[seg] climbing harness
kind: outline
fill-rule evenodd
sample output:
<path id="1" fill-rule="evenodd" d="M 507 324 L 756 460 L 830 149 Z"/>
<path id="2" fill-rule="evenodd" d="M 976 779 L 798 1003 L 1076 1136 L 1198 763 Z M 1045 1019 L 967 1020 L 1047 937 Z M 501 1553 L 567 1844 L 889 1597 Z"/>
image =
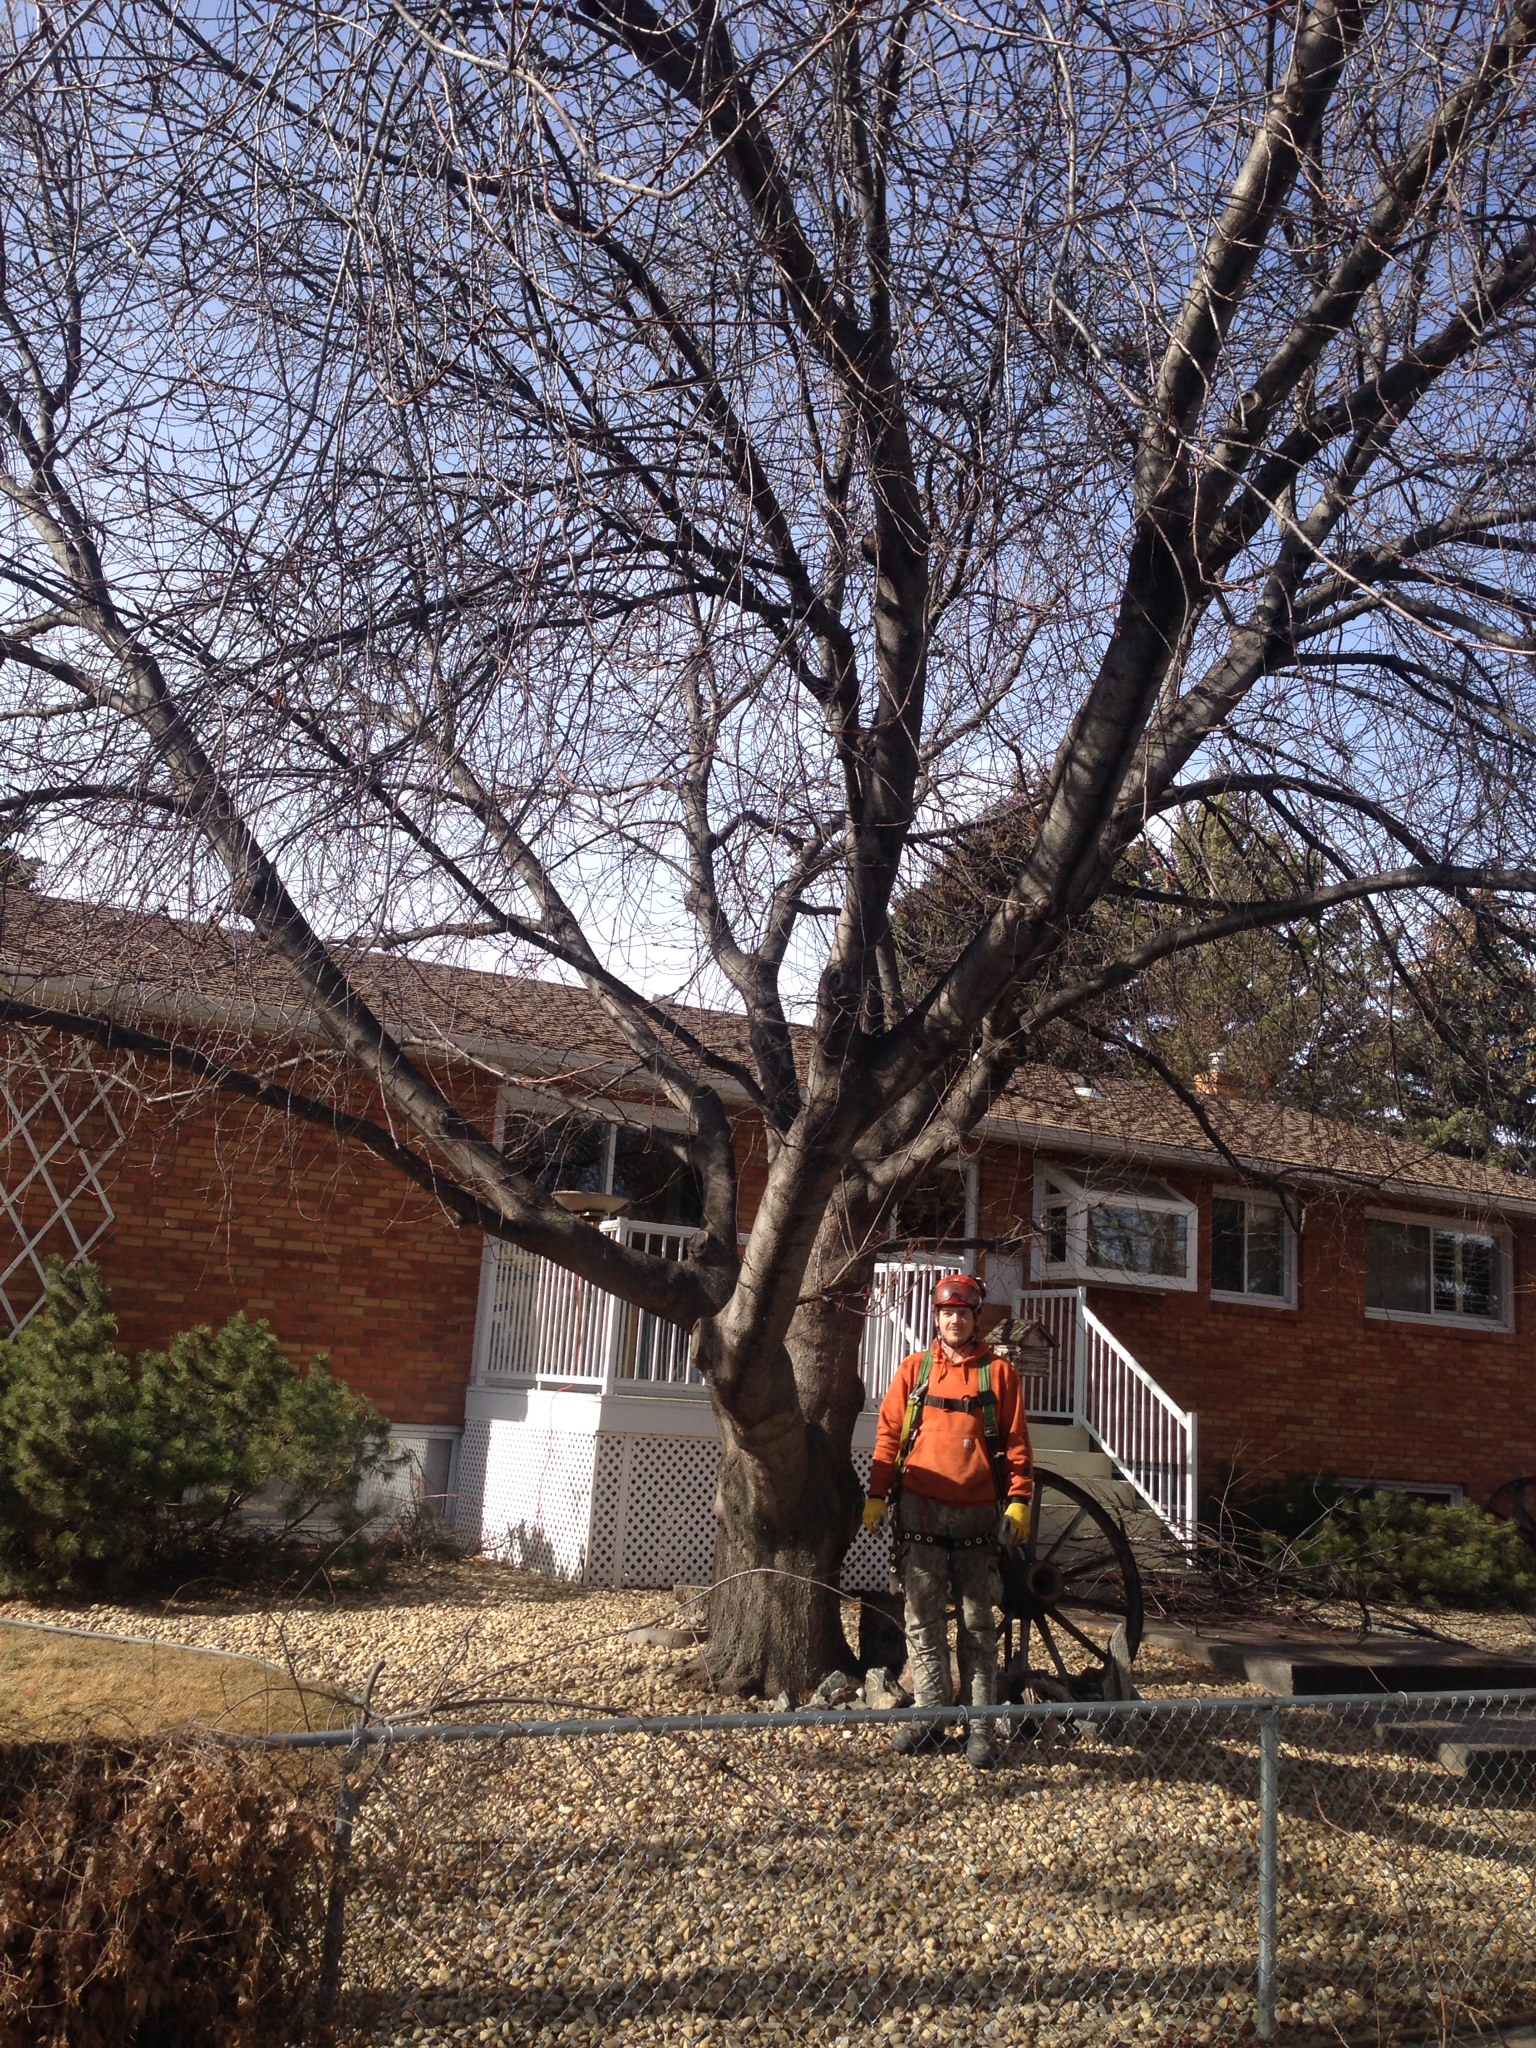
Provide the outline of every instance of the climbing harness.
<path id="1" fill-rule="evenodd" d="M 937 1349 L 931 1345 L 922 1357 L 903 1418 L 891 1483 L 887 1493 L 893 1528 L 893 1565 L 898 1571 L 906 1548 L 910 1543 L 923 1543 L 955 1551 L 997 1547 L 998 1537 L 994 1530 L 971 1538 L 899 1530 L 899 1503 L 907 1459 L 921 1427 L 923 1412 L 928 1405 L 949 1412 L 979 1414 L 999 1505 L 1006 1501 L 1008 1492 L 1007 1462 L 998 1419 L 990 1358 L 980 1363 L 977 1395 L 961 1398 L 930 1395 L 928 1389 Z"/>

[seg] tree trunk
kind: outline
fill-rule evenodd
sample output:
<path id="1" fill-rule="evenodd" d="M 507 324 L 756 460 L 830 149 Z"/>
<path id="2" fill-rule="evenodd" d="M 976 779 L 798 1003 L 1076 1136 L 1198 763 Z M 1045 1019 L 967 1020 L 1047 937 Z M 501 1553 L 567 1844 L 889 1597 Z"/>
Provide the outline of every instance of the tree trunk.
<path id="1" fill-rule="evenodd" d="M 747 1695 L 805 1697 L 830 1670 L 848 1669 L 853 1656 L 842 1629 L 838 1578 L 862 1497 L 849 1460 L 835 1457 L 822 1431 L 803 1425 L 807 1465 L 793 1514 L 768 1520 L 754 1510 L 758 1476 L 748 1455 L 730 1448 L 724 1452 L 716 1501 L 717 1529 L 707 1665 L 713 1682 L 721 1689 Z"/>
<path id="2" fill-rule="evenodd" d="M 842 1627 L 838 1583 L 843 1559 L 857 1529 L 863 1494 L 850 1457 L 852 1430 L 864 1400 L 857 1359 L 865 1321 L 844 1291 L 833 1301 L 808 1290 L 795 1312 L 778 1372 L 733 1374 L 730 1360 L 721 1360 L 715 1386 L 722 1438 L 722 1462 L 716 1500 L 717 1531 L 707 1664 L 715 1685 L 745 1695 L 804 1697 L 830 1670 L 850 1668 L 854 1658 Z M 778 1397 L 754 1418 L 732 1409 L 731 1390 L 759 1389 L 773 1385 Z"/>

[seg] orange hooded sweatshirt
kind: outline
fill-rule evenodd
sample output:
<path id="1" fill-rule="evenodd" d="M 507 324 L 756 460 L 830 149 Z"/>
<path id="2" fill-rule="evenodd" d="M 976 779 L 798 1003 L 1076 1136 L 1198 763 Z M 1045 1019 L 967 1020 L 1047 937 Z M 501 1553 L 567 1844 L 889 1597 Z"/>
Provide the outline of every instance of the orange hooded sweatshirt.
<path id="1" fill-rule="evenodd" d="M 980 1345 L 957 1358 L 938 1342 L 917 1432 L 909 1448 L 902 1486 L 914 1494 L 953 1504 L 980 1504 L 997 1499 L 980 1410 L 978 1369 L 989 1354 Z M 1032 1494 L 1032 1454 L 1019 1375 L 1009 1360 L 991 1356 L 991 1379 L 1008 1476 L 1007 1500 L 1028 1501 Z M 903 1361 L 880 1407 L 869 1487 L 871 1497 L 886 1498 L 893 1480 L 903 1420 L 924 1353 L 919 1352 Z"/>

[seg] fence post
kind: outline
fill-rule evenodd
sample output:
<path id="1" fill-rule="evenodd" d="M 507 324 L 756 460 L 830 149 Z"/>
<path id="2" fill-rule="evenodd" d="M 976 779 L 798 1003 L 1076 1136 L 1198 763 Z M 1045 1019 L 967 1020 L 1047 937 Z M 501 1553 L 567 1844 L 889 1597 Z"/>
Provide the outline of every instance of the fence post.
<path id="1" fill-rule="evenodd" d="M 1276 2038 L 1276 1993 L 1275 1988 L 1278 1872 L 1278 1709 L 1272 1705 L 1261 1709 L 1259 1728 L 1259 1801 L 1260 1811 L 1257 1990 L 1257 2035 L 1262 2041 Z"/>
<path id="2" fill-rule="evenodd" d="M 373 1668 L 362 1695 L 354 1739 L 343 1753 L 332 1844 L 332 1854 L 316 1994 L 314 2039 L 317 2048 L 335 2048 L 345 1930 L 345 1916 L 355 1824 L 363 1795 L 353 1782 L 352 1771 L 363 1755 L 362 1733 L 370 1723 L 372 1694 L 384 1666 L 381 1659 Z"/>
<path id="3" fill-rule="evenodd" d="M 353 1832 L 360 1801 L 351 1777 L 352 1760 L 360 1745 L 353 1744 L 343 1755 L 338 1793 L 315 2007 L 315 2048 L 334 2048 L 345 1932 L 345 1912 Z"/>

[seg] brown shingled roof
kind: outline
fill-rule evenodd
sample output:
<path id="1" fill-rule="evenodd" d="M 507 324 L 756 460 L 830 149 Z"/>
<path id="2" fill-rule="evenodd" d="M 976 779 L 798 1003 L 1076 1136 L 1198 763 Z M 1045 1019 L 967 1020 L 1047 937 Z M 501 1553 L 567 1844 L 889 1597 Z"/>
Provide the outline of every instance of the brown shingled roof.
<path id="1" fill-rule="evenodd" d="M 308 1006 L 293 977 L 243 930 L 185 922 L 160 913 L 117 910 L 0 886 L 0 975 L 13 994 L 46 1006 L 108 1014 L 149 1028 L 171 1016 L 225 1032 L 279 1033 L 304 1030 Z M 415 1044 L 449 1040 L 522 1072 L 632 1074 L 637 1062 L 594 998 L 582 987 L 361 951 L 348 963 L 360 986 L 392 1030 Z M 1201 1103 L 1210 1125 L 1245 1170 L 1258 1174 L 1363 1185 L 1408 1197 L 1536 1208 L 1536 1181 L 1385 1133 L 1307 1113 L 1269 1098 L 1235 1097 L 1224 1091 Z M 1085 1083 L 1068 1073 L 1037 1067 L 1024 1070 L 995 1105 L 984 1131 L 1062 1154 L 1083 1153 L 1220 1168 L 1222 1155 L 1189 1107 L 1154 1080 Z M 742 1062 L 749 1058 L 745 1022 L 730 1012 L 672 1004 L 665 1006 L 712 1050 Z"/>
<path id="2" fill-rule="evenodd" d="M 0 890 L 0 971 L 15 996 L 52 1007 L 110 1014 L 120 1021 L 145 1025 L 172 1016 L 222 1029 L 302 1032 L 310 1016 L 306 995 L 291 973 L 244 929 L 185 921 L 154 911 L 125 911 L 8 888 Z M 450 1040 L 492 1053 L 544 1055 L 540 1064 L 634 1067 L 634 1056 L 595 998 L 581 986 L 412 959 L 392 953 L 341 950 L 340 956 L 365 998 L 391 1031 L 413 1045 Z M 749 1053 L 745 1020 L 728 1012 L 661 1003 L 713 1052 L 743 1060 Z"/>
<path id="3" fill-rule="evenodd" d="M 1410 1138 L 1310 1113 L 1267 1096 L 1236 1095 L 1224 1090 L 1199 1100 L 1210 1129 L 1245 1170 L 1263 1176 L 1342 1181 L 1412 1197 L 1450 1197 L 1462 1202 L 1536 1206 L 1536 1180 L 1431 1148 Z M 1175 1160 L 1209 1166 L 1221 1162 L 1221 1153 L 1188 1105 L 1155 1080 L 1086 1081 L 1051 1068 L 1024 1069 L 995 1106 L 987 1129 L 1000 1135 L 1004 1129 L 1059 1154 L 1101 1152 L 1153 1162 Z"/>

